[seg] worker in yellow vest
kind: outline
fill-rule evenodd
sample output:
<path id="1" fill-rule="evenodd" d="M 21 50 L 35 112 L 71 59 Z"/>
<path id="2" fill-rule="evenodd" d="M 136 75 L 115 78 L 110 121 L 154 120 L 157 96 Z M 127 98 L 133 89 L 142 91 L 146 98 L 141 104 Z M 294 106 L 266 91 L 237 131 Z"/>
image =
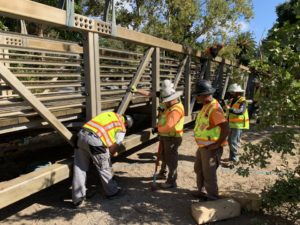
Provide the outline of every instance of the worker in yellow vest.
<path id="1" fill-rule="evenodd" d="M 166 107 L 165 103 L 162 102 L 161 91 L 155 93 L 155 95 L 153 95 L 153 93 L 151 91 L 143 89 L 137 89 L 136 86 L 132 86 L 130 90 L 133 93 L 138 93 L 145 96 L 150 97 L 157 97 L 161 100 L 160 101 L 158 108 L 157 107 L 158 113 L 158 123 L 162 123 L 161 120 L 164 121 L 165 121 L 165 114 L 163 113 L 166 109 Z M 164 151 L 163 146 L 160 141 L 159 145 L 158 156 L 161 162 L 160 169 L 159 173 L 157 174 L 156 179 L 160 179 L 165 180 L 167 177 L 167 166 L 164 157 Z M 161 90 L 168 88 L 174 88 L 174 84 L 169 79 L 165 79 L 164 81 L 163 79 L 161 86 Z M 157 132 L 157 128 L 153 130 L 156 132 Z"/>
<path id="2" fill-rule="evenodd" d="M 230 85 L 228 89 L 228 91 L 230 94 L 231 98 L 229 101 L 227 105 L 227 112 L 230 129 L 229 139 L 229 149 L 230 147 L 229 161 L 233 161 L 234 162 L 238 161 L 238 157 L 237 155 L 238 149 L 238 145 L 240 141 L 242 130 L 247 129 L 249 129 L 249 125 L 248 106 L 246 99 L 242 95 L 244 91 L 241 87 L 241 86 L 235 83 L 231 85 Z"/>
<path id="3" fill-rule="evenodd" d="M 219 198 L 218 192 L 217 175 L 216 171 L 219 165 L 223 150 L 223 146 L 227 144 L 226 139 L 229 133 L 228 123 L 224 115 L 222 108 L 216 99 L 212 96 L 215 90 L 207 80 L 200 80 L 196 85 L 195 93 L 197 102 L 203 104 L 202 109 L 198 112 L 194 129 L 194 134 L 198 147 L 196 155 L 196 160 L 194 166 L 194 170 L 196 174 L 198 190 L 193 195 L 201 200 L 215 200 Z M 204 191 L 205 188 L 206 194 Z"/>
<path id="4" fill-rule="evenodd" d="M 83 128 L 78 133 L 77 147 L 75 150 L 72 189 L 72 195 L 73 205 L 76 207 L 82 203 L 86 195 L 86 188 L 85 184 L 86 180 L 86 173 L 89 169 L 90 157 L 98 171 L 107 199 L 112 199 L 121 195 L 123 191 L 117 184 L 115 180 L 113 180 L 113 172 L 111 164 L 111 159 L 110 155 L 115 155 L 119 147 L 122 146 L 122 142 L 125 136 L 126 130 L 125 125 L 129 128 L 133 125 L 133 120 L 131 116 L 127 115 L 120 115 L 114 112 L 103 112 L 84 124 Z"/>
<path id="5" fill-rule="evenodd" d="M 184 122 L 184 108 L 179 98 L 181 94 L 180 92 L 176 92 L 174 88 L 170 86 L 161 89 L 161 94 L 162 102 L 165 104 L 166 108 L 162 113 L 158 121 L 157 128 L 158 133 L 160 137 L 160 144 L 163 149 L 162 155 L 168 169 L 168 173 L 166 182 L 161 184 L 161 188 L 165 189 L 177 187 L 177 183 L 176 182 L 177 178 L 178 156 L 178 149 L 182 143 L 182 139 Z"/>

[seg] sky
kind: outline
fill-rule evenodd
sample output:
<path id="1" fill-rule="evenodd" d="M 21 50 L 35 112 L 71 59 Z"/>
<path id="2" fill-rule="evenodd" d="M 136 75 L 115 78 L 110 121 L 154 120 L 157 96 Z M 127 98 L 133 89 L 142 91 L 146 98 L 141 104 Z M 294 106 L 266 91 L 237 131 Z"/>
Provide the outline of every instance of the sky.
<path id="1" fill-rule="evenodd" d="M 276 12 L 276 6 L 285 2 L 287 1 L 285 0 L 253 0 L 253 5 L 254 17 L 251 21 L 250 24 L 245 24 L 244 27 L 244 31 L 249 30 L 247 31 L 253 32 L 256 42 L 258 43 L 260 42 L 262 38 L 266 37 L 268 31 L 273 25 L 276 21 L 277 17 Z"/>

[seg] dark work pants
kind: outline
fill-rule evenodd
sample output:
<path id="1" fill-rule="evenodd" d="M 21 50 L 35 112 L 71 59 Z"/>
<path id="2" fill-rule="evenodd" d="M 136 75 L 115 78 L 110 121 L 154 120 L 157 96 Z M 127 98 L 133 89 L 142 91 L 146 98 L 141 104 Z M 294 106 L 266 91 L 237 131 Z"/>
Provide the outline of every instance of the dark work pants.
<path id="1" fill-rule="evenodd" d="M 161 136 L 160 139 L 163 149 L 163 153 L 165 162 L 168 168 L 168 174 L 166 183 L 172 184 L 176 185 L 177 174 L 178 160 L 178 149 L 182 142 L 182 137 L 167 137 Z"/>
<path id="2" fill-rule="evenodd" d="M 197 151 L 196 156 L 196 160 L 194 166 L 194 170 L 196 174 L 197 181 L 197 185 L 199 193 L 203 192 L 204 187 L 207 193 L 207 197 L 212 200 L 217 199 L 218 197 L 218 193 L 217 174 L 216 172 L 219 165 L 223 150 L 222 146 L 220 148 L 212 150 L 208 150 L 204 148 L 199 148 Z"/>

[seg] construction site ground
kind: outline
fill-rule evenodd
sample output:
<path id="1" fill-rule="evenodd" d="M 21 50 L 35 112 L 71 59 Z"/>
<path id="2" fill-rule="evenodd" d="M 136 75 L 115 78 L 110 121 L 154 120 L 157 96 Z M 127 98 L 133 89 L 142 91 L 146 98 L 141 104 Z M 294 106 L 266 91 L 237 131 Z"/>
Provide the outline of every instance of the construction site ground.
<path id="1" fill-rule="evenodd" d="M 152 176 L 154 171 L 155 154 L 158 146 L 158 142 L 153 142 L 135 149 L 118 157 L 113 164 L 116 178 L 120 186 L 126 189 L 126 194 L 119 199 L 111 200 L 105 198 L 98 178 L 94 168 L 90 170 L 88 178 L 88 188 L 96 193 L 85 201 L 81 208 L 75 209 L 71 208 L 71 179 L 64 181 L 1 210 L 0 217 L 0 224 L 45 225 L 55 224 L 59 225 L 70 224 L 90 225 L 139 224 L 171 224 L 182 225 L 195 224 L 191 214 L 191 204 L 197 200 L 190 193 L 196 189 L 195 175 L 193 167 L 197 147 L 193 138 L 192 128 L 187 128 L 179 152 L 178 181 L 178 187 L 174 189 L 151 191 Z M 236 174 L 234 169 L 223 166 L 218 169 L 219 186 L 220 190 L 241 191 L 256 193 L 260 193 L 264 186 L 272 184 L 277 176 L 273 173 L 266 173 L 272 171 L 282 164 L 279 154 L 274 154 L 270 165 L 263 169 L 256 168 L 251 172 L 249 177 L 242 177 Z M 265 215 L 261 212 L 258 213 L 243 211 L 241 217 L 216 222 L 210 224 L 227 225 L 273 225 L 292 224 L 282 218 Z M 242 143 L 249 142 L 257 142 L 274 130 L 257 132 L 253 129 L 243 134 Z M 287 158 L 290 166 L 295 167 L 300 161 L 299 155 Z M 229 150 L 224 148 L 223 159 L 228 158 Z"/>

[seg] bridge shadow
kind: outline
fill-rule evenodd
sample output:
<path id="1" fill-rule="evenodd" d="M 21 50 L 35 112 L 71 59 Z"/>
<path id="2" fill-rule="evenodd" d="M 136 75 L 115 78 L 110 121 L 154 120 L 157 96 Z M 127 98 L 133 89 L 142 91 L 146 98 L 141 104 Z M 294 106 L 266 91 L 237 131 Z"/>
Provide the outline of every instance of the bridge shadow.
<path id="1" fill-rule="evenodd" d="M 81 208 L 76 209 L 70 208 L 70 203 L 62 200 L 65 196 L 70 196 L 70 180 L 64 182 L 32 196 L 2 210 L 0 220 L 6 224 L 17 223 L 21 221 L 33 222 L 37 220 L 41 223 L 48 222 L 54 218 L 60 218 L 64 223 L 72 220 L 80 213 L 86 215 L 89 214 L 88 218 L 85 216 L 85 220 L 98 221 L 97 224 L 106 224 L 107 220 L 101 223 L 102 217 L 110 217 L 108 224 L 175 224 L 181 225 L 184 224 L 194 224 L 193 220 L 190 214 L 189 190 L 179 188 L 168 191 L 160 190 L 154 192 L 150 190 L 151 182 L 148 177 L 125 177 L 126 173 L 116 179 L 120 186 L 126 189 L 126 194 L 121 198 L 113 200 L 109 200 L 105 198 L 99 185 L 94 186 L 98 191 L 92 198 L 87 200 Z M 37 204 L 47 206 L 40 210 L 38 208 L 31 213 L 26 215 L 18 212 L 20 212 L 33 204 Z M 174 206 L 174 199 L 178 204 Z M 180 214 L 173 213 L 180 211 Z M 174 207 L 178 208 L 174 211 Z"/>

